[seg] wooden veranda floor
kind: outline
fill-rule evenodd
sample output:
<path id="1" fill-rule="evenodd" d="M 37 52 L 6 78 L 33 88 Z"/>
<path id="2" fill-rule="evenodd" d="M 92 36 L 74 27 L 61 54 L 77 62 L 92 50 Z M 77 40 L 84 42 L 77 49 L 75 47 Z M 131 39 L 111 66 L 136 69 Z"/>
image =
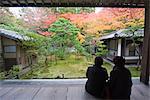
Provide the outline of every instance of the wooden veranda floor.
<path id="1" fill-rule="evenodd" d="M 100 100 L 96 98 L 95 98 L 87 93 L 85 91 L 84 87 L 86 80 L 87 79 L 67 79 L 63 80 L 59 79 L 61 80 L 26 80 L 22 81 L 18 80 L 10 80 L 0 81 L 0 100 Z M 139 79 L 133 79 L 133 84 L 132 91 L 131 100 L 150 100 L 150 90 L 149 86 L 147 86 L 139 82 Z"/>

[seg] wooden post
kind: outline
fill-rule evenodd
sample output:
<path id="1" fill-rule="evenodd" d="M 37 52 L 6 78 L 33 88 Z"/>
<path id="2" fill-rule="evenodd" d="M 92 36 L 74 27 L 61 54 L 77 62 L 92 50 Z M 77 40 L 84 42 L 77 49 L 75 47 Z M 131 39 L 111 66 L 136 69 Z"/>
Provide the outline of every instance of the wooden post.
<path id="1" fill-rule="evenodd" d="M 122 52 L 121 48 L 122 44 L 122 39 L 119 39 L 118 42 L 118 47 L 117 56 L 121 56 L 121 52 Z"/>
<path id="2" fill-rule="evenodd" d="M 142 65 L 141 72 L 140 81 L 143 82 L 143 83 L 148 85 L 149 83 L 150 68 L 150 1 L 149 0 L 145 0 L 145 8 L 146 6 L 145 11 L 145 24 L 144 39 L 143 47 L 142 60 Z"/>

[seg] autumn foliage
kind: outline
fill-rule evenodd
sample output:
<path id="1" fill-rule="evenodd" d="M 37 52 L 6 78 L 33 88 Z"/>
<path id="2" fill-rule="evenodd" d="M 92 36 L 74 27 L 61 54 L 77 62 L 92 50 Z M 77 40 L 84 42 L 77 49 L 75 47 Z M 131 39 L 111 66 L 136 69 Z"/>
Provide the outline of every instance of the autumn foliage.
<path id="1" fill-rule="evenodd" d="M 31 25 L 33 26 L 36 31 L 43 35 L 48 36 L 52 35 L 52 33 L 48 32 L 48 29 L 52 23 L 54 23 L 57 19 L 62 18 L 69 20 L 79 28 L 82 30 L 82 34 L 86 34 L 90 35 L 99 36 L 114 30 L 117 30 L 134 26 L 139 25 L 144 27 L 144 9 L 140 8 L 103 8 L 100 12 L 96 13 L 95 12 L 87 13 L 82 12 L 80 13 L 57 13 L 47 12 L 47 10 L 43 9 L 38 10 L 37 13 L 34 12 L 35 15 L 31 17 L 30 15 L 28 18 L 29 20 Z M 34 20 L 34 21 L 32 20 L 33 18 Z M 42 16 L 43 15 L 45 16 Z M 32 23 L 34 24 L 31 24 Z"/>

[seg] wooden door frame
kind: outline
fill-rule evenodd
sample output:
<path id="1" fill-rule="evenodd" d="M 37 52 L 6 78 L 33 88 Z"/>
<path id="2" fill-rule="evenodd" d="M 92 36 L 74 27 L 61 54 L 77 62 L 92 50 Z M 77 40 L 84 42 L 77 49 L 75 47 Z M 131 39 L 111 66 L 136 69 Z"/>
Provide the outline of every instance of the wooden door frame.
<path id="1" fill-rule="evenodd" d="M 145 22 L 144 37 L 144 41 L 143 45 L 144 43 L 143 48 L 142 59 L 142 63 L 141 72 L 140 81 L 147 85 L 149 85 L 149 81 L 150 69 L 150 1 L 149 0 L 145 0 Z"/>

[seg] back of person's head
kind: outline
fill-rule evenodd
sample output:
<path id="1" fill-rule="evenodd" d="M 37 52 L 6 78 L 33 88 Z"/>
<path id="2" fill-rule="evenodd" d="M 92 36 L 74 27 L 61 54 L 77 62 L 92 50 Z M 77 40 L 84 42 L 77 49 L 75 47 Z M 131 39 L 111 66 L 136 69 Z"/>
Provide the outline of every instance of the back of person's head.
<path id="1" fill-rule="evenodd" d="M 95 58 L 95 64 L 98 68 L 99 67 L 103 64 L 103 59 L 99 56 Z"/>
<path id="2" fill-rule="evenodd" d="M 116 67 L 124 67 L 125 63 L 125 59 L 121 56 L 116 56 L 113 60 L 114 63 Z"/>

